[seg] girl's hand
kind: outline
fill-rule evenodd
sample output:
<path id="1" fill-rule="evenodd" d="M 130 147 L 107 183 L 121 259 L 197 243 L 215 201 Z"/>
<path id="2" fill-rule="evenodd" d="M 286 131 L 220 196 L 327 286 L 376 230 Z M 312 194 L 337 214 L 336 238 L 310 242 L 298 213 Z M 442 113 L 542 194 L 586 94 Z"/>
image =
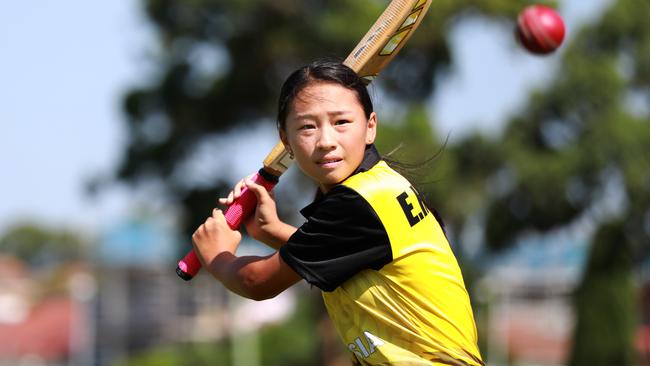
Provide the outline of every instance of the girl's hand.
<path id="1" fill-rule="evenodd" d="M 255 194 L 257 199 L 257 203 L 254 215 L 253 215 L 243 222 L 248 234 L 257 240 L 269 244 L 274 241 L 277 236 L 278 226 L 282 224 L 277 214 L 276 204 L 274 200 L 273 193 L 268 191 L 262 186 L 253 182 L 249 176 L 244 181 L 245 186 Z"/>
<path id="2" fill-rule="evenodd" d="M 242 191 L 245 187 L 255 194 L 257 201 L 255 213 L 242 223 L 245 227 L 249 235 L 255 239 L 266 244 L 272 248 L 277 249 L 286 242 L 289 238 L 297 229 L 279 220 L 277 212 L 276 206 L 272 192 L 267 191 L 264 187 L 251 181 L 254 175 L 250 175 L 236 184 L 234 188 L 226 198 L 221 198 L 217 201 L 224 205 L 230 205 L 242 195 Z"/>
<path id="3" fill-rule="evenodd" d="M 221 210 L 214 208 L 212 216 L 207 218 L 203 224 L 199 226 L 192 236 L 192 240 L 195 252 L 204 265 L 211 263 L 218 255 L 224 252 L 234 253 L 241 239 L 241 234 L 238 230 L 233 230 L 229 227 Z"/>

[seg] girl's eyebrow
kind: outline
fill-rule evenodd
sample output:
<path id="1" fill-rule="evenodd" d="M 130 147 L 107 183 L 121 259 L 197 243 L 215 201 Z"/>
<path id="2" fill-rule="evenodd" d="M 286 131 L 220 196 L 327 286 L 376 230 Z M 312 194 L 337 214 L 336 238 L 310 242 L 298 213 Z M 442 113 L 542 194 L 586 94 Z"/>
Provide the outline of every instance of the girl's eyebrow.
<path id="1" fill-rule="evenodd" d="M 352 113 L 352 111 L 344 110 L 338 110 L 336 111 L 329 111 L 325 113 L 330 116 L 335 116 L 344 115 Z M 296 115 L 297 120 L 298 119 L 317 119 L 317 114 L 308 113 L 305 113 Z"/>
<path id="2" fill-rule="evenodd" d="M 335 116 L 348 114 L 353 113 L 352 111 L 342 110 L 338 111 L 336 111 L 328 112 L 329 115 L 331 115 Z"/>

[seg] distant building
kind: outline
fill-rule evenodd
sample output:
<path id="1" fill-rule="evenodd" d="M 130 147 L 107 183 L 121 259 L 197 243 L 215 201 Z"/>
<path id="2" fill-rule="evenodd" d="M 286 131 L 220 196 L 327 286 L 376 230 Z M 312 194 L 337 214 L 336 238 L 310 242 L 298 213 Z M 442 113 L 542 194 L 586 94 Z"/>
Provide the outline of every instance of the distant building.
<path id="1" fill-rule="evenodd" d="M 88 360 L 82 357 L 90 346 L 87 342 L 89 320 L 86 316 L 83 299 L 78 296 L 84 281 L 90 278 L 87 268 L 83 265 L 67 264 L 60 279 L 69 291 L 51 296 L 42 297 L 42 293 L 46 292 L 39 280 L 39 274 L 33 273 L 20 261 L 11 257 L 0 257 L 0 365 L 38 365 L 43 366 L 74 365 L 86 365 Z"/>
<path id="2" fill-rule="evenodd" d="M 487 365 L 530 364 L 547 366 L 564 364 L 568 355 L 574 323 L 574 316 L 571 304 L 571 295 L 580 280 L 587 253 L 587 243 L 569 236 L 558 236 L 551 239 L 545 238 L 532 238 L 521 243 L 492 261 L 486 274 L 480 281 L 475 299 L 480 305 L 476 309 L 485 309 L 478 314 L 477 321 L 487 325 L 487 340 L 486 361 Z"/>
<path id="3" fill-rule="evenodd" d="M 531 364 L 543 366 L 564 365 L 569 355 L 575 320 L 572 304 L 573 292 L 581 281 L 589 249 L 588 241 L 570 233 L 531 238 L 521 243 L 508 252 L 491 261 L 485 276 L 481 279 L 474 300 L 479 303 L 478 309 L 487 309 L 479 312 L 477 321 L 487 323 L 487 364 L 496 366 L 510 364 Z M 636 335 L 635 347 L 642 359 L 640 364 L 650 366 L 650 257 L 639 273 L 640 303 L 642 322 Z"/>
<path id="4" fill-rule="evenodd" d="M 106 229 L 98 241 L 94 257 L 97 264 L 103 267 L 120 268 L 132 267 L 137 268 L 155 268 L 172 263 L 176 255 L 180 240 L 178 233 L 173 226 L 162 221 L 146 218 L 134 218 L 119 223 Z"/>
<path id="5" fill-rule="evenodd" d="M 96 329 L 94 365 L 107 366 L 114 362 L 158 346 L 191 342 L 216 341 L 242 328 L 236 318 L 245 319 L 250 332 L 265 323 L 277 321 L 284 318 L 294 308 L 292 291 L 262 303 L 244 299 L 234 300 L 227 290 L 206 273 L 200 273 L 193 281 L 186 282 L 180 279 L 175 272 L 180 240 L 174 229 L 154 221 L 134 220 L 122 223 L 111 228 L 101 237 L 96 257 L 98 288 L 95 304 L 95 317 Z M 257 254 L 265 254 L 260 245 L 245 241 L 240 246 L 239 252 L 251 250 Z M 234 311 L 239 315 L 232 317 Z M 186 249 L 191 248 L 188 242 Z"/>

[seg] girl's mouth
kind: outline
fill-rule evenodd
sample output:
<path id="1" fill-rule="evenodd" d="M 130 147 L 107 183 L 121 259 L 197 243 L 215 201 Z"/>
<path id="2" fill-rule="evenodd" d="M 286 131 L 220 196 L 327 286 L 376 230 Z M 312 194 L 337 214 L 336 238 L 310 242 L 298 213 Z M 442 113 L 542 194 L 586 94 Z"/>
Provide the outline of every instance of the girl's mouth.
<path id="1" fill-rule="evenodd" d="M 318 164 L 319 165 L 324 168 L 332 168 L 338 165 L 342 160 L 343 159 L 337 158 L 332 158 L 330 159 L 324 159 L 319 161 Z"/>

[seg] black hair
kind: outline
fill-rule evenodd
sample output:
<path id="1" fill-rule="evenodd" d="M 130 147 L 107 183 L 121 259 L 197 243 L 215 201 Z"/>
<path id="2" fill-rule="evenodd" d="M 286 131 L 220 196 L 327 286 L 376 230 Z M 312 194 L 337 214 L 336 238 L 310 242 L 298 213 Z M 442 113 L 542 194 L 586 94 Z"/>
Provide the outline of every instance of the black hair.
<path id="1" fill-rule="evenodd" d="M 281 89 L 278 104 L 277 126 L 279 130 L 284 130 L 287 116 L 295 98 L 305 87 L 315 82 L 328 82 L 335 83 L 355 92 L 359 101 L 363 108 L 367 120 L 373 111 L 373 105 L 367 89 L 365 80 L 357 75 L 352 69 L 337 61 L 323 60 L 317 60 L 294 71 L 285 81 Z"/>

